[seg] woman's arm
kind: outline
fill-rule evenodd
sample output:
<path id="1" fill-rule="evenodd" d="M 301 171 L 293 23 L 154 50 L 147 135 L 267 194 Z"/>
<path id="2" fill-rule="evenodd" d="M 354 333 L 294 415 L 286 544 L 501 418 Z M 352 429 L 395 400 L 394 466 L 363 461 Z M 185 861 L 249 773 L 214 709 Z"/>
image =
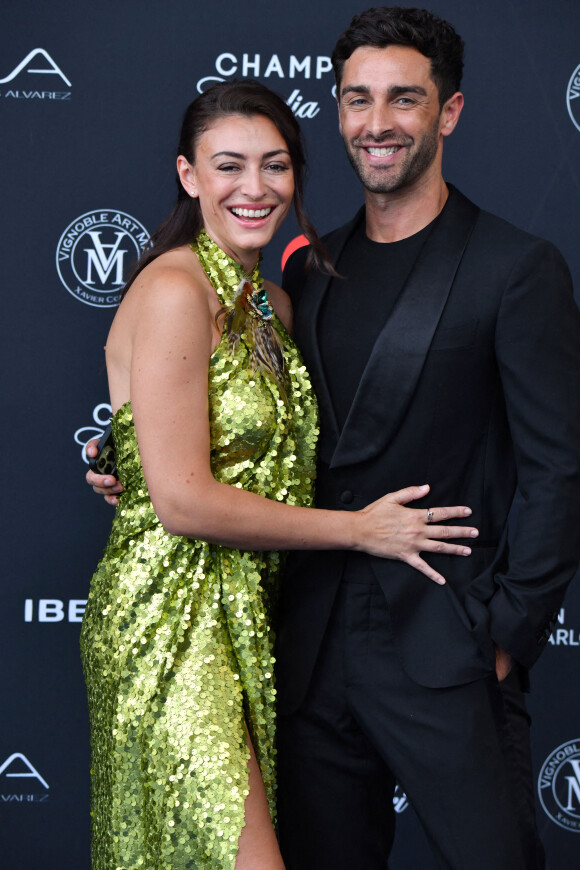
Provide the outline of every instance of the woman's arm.
<path id="1" fill-rule="evenodd" d="M 162 524 L 171 534 L 187 536 L 242 549 L 352 549 L 407 561 L 436 581 L 443 579 L 418 556 L 421 550 L 467 555 L 468 548 L 431 538 L 470 537 L 476 530 L 426 525 L 426 510 L 411 510 L 402 506 L 408 501 L 425 496 L 427 488 L 415 487 L 388 495 L 359 512 L 317 510 L 286 505 L 216 481 L 211 472 L 208 409 L 208 364 L 212 342 L 212 326 L 205 290 L 197 286 L 189 275 L 173 271 L 140 281 L 138 314 L 134 326 L 131 371 L 131 402 L 143 468 L 153 505 Z M 470 514 L 468 507 L 435 509 L 434 522 Z"/>

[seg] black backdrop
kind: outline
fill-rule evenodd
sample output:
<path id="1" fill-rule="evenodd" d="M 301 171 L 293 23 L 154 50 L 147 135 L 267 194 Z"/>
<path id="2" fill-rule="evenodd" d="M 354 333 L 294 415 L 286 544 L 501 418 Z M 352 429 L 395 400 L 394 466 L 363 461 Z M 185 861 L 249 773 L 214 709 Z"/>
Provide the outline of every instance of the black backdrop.
<path id="1" fill-rule="evenodd" d="M 338 139 L 328 58 L 337 35 L 364 5 L 338 0 L 294 0 L 290 3 L 171 0 L 128 1 L 4 0 L 0 17 L 0 163 L 2 175 L 2 352 L 5 358 L 1 453 L 4 463 L 1 606 L 0 853 L 4 870 L 84 870 L 89 867 L 88 740 L 84 687 L 78 652 L 79 625 L 90 577 L 106 539 L 112 511 L 84 486 L 82 444 L 101 429 L 109 414 L 102 351 L 124 267 L 170 208 L 173 198 L 173 153 L 181 112 L 208 78 L 253 75 L 290 99 L 304 126 L 312 170 L 307 192 L 311 215 L 322 232 L 347 219 L 362 200 Z M 477 203 L 558 244 L 580 288 L 580 248 L 578 241 L 580 150 L 580 7 L 577 0 L 493 0 L 483 3 L 442 0 L 429 7 L 453 23 L 466 40 L 465 107 L 458 130 L 446 144 L 445 175 Z M 539 798 L 539 819 L 552 870 L 577 868 L 580 843 L 580 695 L 577 672 L 580 638 L 580 592 L 572 588 L 548 648 L 532 674 L 533 747 Z M 398 795 L 399 825 L 392 870 L 434 867 L 411 810 Z M 265 257 L 265 274 L 279 278 L 281 252 L 298 231 L 290 220 Z"/>

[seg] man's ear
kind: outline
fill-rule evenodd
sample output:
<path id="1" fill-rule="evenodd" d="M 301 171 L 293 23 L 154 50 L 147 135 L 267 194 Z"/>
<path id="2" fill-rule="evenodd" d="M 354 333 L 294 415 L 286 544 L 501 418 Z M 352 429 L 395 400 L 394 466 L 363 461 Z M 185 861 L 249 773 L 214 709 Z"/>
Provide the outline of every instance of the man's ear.
<path id="1" fill-rule="evenodd" d="M 446 136 L 450 135 L 457 125 L 464 103 L 464 98 L 462 92 L 456 92 L 443 105 L 440 115 L 440 131 L 441 135 Z"/>

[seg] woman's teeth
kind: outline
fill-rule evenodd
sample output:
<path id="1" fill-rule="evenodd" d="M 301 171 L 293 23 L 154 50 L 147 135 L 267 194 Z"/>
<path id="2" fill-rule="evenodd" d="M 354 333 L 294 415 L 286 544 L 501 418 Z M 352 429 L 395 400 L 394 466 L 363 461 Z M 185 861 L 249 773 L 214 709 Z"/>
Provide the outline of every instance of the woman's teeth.
<path id="1" fill-rule="evenodd" d="M 261 218 L 265 217 L 271 213 L 272 209 L 270 206 L 269 208 L 257 209 L 235 208 L 231 209 L 232 213 L 239 217 L 250 218 Z"/>

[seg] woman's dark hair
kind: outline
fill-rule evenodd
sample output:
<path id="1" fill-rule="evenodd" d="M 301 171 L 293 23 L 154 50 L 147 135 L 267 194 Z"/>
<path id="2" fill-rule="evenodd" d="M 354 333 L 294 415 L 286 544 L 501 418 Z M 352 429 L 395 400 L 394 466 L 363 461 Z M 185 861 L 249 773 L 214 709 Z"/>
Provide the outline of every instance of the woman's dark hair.
<path id="1" fill-rule="evenodd" d="M 337 97 L 340 98 L 340 87 L 345 63 L 357 48 L 364 47 L 386 48 L 394 45 L 414 48 L 431 61 L 431 76 L 438 89 L 440 107 L 460 88 L 463 69 L 463 55 L 464 43 L 451 24 L 426 10 L 417 8 L 389 7 L 374 7 L 354 17 L 349 26 L 339 38 L 332 55 L 332 61 L 337 87 Z"/>
<path id="2" fill-rule="evenodd" d="M 183 155 L 193 165 L 195 161 L 196 146 L 202 134 L 217 120 L 229 116 L 240 115 L 248 117 L 261 116 L 268 118 L 276 127 L 288 147 L 294 174 L 294 188 L 293 204 L 299 228 L 311 244 L 307 263 L 335 275 L 335 273 L 316 231 L 306 215 L 303 198 L 303 184 L 305 161 L 301 130 L 292 112 L 280 97 L 259 82 L 252 80 L 217 83 L 195 99 L 187 108 L 182 123 L 177 155 Z M 189 196 L 183 188 L 177 174 L 177 201 L 170 215 L 152 235 L 150 243 L 129 276 L 124 291 L 128 289 L 140 272 L 153 260 L 165 252 L 193 241 L 202 228 L 203 222 L 199 200 Z"/>

